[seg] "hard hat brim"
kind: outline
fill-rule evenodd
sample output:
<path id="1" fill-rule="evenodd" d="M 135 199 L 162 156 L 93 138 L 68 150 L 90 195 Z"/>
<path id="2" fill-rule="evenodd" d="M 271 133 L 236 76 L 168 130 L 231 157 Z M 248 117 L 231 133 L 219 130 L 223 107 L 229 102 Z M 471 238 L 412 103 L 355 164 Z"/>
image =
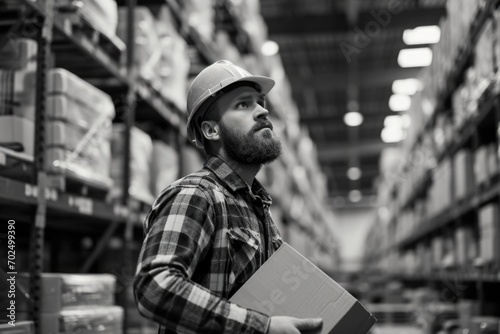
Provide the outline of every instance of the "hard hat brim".
<path id="1" fill-rule="evenodd" d="M 267 95 L 271 89 L 275 86 L 275 81 L 271 78 L 263 76 L 257 76 L 251 75 L 253 76 L 245 77 L 235 81 L 233 84 L 237 82 L 252 82 L 257 84 L 260 86 L 262 94 Z M 229 88 L 232 84 L 228 86 Z"/>

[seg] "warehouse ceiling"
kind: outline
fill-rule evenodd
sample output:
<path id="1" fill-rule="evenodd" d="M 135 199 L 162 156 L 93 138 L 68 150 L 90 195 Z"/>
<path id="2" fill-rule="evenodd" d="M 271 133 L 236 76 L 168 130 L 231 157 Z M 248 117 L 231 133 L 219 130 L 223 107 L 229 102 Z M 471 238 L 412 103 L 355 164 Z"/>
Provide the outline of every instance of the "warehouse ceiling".
<path id="1" fill-rule="evenodd" d="M 278 43 L 283 65 L 293 89 L 293 95 L 300 112 L 301 124 L 307 128 L 319 151 L 319 157 L 323 172 L 327 175 L 329 194 L 333 202 L 340 205 L 349 204 L 348 195 L 351 190 L 361 190 L 364 199 L 360 203 L 368 204 L 374 193 L 374 183 L 379 173 L 379 153 L 390 144 L 383 143 L 381 137 L 385 116 L 396 114 L 389 109 L 388 102 L 392 92 L 392 82 L 396 79 L 416 77 L 420 68 L 400 68 L 397 62 L 398 52 L 407 47 L 402 40 L 403 30 L 424 25 L 437 25 L 445 12 L 445 0 L 261 0 L 261 12 L 267 24 L 269 39 Z M 348 127 L 342 119 L 348 110 L 359 110 L 365 120 L 360 127 Z M 347 170 L 351 167 L 359 167 L 362 173 L 359 180 L 353 181 L 347 178 Z"/>

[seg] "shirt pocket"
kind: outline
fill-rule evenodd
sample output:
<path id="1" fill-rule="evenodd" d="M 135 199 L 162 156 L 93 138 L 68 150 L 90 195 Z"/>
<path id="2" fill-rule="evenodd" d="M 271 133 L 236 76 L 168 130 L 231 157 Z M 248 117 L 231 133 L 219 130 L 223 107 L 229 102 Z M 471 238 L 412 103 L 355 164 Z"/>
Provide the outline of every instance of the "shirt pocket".
<path id="1" fill-rule="evenodd" d="M 249 279 L 258 268 L 260 264 L 261 250 L 261 239 L 259 233 L 248 228 L 240 227 L 237 227 L 228 229 L 228 235 L 229 241 L 228 246 L 228 250 L 231 267 L 229 275 L 229 284 L 235 287 L 241 285 Z"/>

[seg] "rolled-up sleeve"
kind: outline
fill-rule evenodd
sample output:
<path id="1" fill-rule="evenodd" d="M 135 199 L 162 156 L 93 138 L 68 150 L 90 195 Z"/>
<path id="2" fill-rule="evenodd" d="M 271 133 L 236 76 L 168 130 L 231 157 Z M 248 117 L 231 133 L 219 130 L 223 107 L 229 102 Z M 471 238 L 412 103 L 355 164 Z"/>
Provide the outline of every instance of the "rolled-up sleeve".
<path id="1" fill-rule="evenodd" d="M 134 283 L 134 291 L 139 311 L 144 316 L 164 326 L 170 331 L 178 333 L 266 333 L 269 325 L 270 317 L 261 313 L 240 307 L 216 295 L 209 290 L 193 282 L 191 278 L 199 262 L 209 250 L 214 233 L 213 204 L 205 191 L 197 187 L 177 187 L 169 190 L 159 198 L 146 218 L 147 230 L 141 251 Z"/>

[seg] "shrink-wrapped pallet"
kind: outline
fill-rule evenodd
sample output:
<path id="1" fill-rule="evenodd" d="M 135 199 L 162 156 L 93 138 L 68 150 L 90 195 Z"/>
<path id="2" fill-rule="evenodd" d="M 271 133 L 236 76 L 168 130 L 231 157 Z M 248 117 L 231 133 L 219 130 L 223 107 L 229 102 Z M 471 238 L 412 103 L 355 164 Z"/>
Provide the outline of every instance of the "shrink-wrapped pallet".
<path id="1" fill-rule="evenodd" d="M 147 133 L 135 127 L 131 129 L 130 152 L 130 160 L 129 164 L 130 170 L 130 181 L 129 194 L 133 197 L 146 203 L 152 204 L 155 199 L 151 191 L 151 169 L 153 153 L 153 145 L 151 137 Z M 113 124 L 112 147 L 112 154 L 111 175 L 114 182 L 114 186 L 111 193 L 111 197 L 116 198 L 122 195 L 124 171 L 125 141 L 124 143 L 125 128 L 124 124 Z"/>
<path id="2" fill-rule="evenodd" d="M 82 0 L 77 8 L 78 12 L 97 30 L 107 36 L 112 38 L 112 37 L 116 36 L 116 32 L 118 23 L 118 7 L 115 0 Z M 74 1 L 70 0 L 56 0 L 60 6 L 73 6 Z"/>
<path id="3" fill-rule="evenodd" d="M 138 71 L 139 75 L 146 80 L 152 80 L 157 74 L 159 69 L 158 67 L 163 49 L 160 44 L 155 25 L 155 21 L 152 12 L 146 6 L 139 6 L 134 9 L 135 18 L 134 29 L 135 34 L 134 45 L 135 49 L 133 62 Z M 128 9 L 123 7 L 118 10 L 119 17 L 117 33 L 120 38 L 127 43 L 128 18 Z"/>
<path id="4" fill-rule="evenodd" d="M 37 43 L 31 39 L 10 38 L 0 51 L 0 115 L 15 115 L 34 120 L 35 112 L 36 80 L 36 65 Z"/>
<path id="5" fill-rule="evenodd" d="M 111 188 L 112 182 L 110 175 L 111 155 L 111 124 L 115 114 L 114 104 L 110 96 L 67 70 L 56 68 L 48 72 L 47 121 L 47 140 L 46 161 L 48 170 L 54 173 L 70 174 L 85 182 L 97 183 L 106 188 Z"/>
<path id="6" fill-rule="evenodd" d="M 29 119 L 17 116 L 5 115 L 0 115 L 0 146 L 5 147 L 14 151 L 27 154 L 28 156 L 33 157 L 34 155 L 34 122 Z"/>

